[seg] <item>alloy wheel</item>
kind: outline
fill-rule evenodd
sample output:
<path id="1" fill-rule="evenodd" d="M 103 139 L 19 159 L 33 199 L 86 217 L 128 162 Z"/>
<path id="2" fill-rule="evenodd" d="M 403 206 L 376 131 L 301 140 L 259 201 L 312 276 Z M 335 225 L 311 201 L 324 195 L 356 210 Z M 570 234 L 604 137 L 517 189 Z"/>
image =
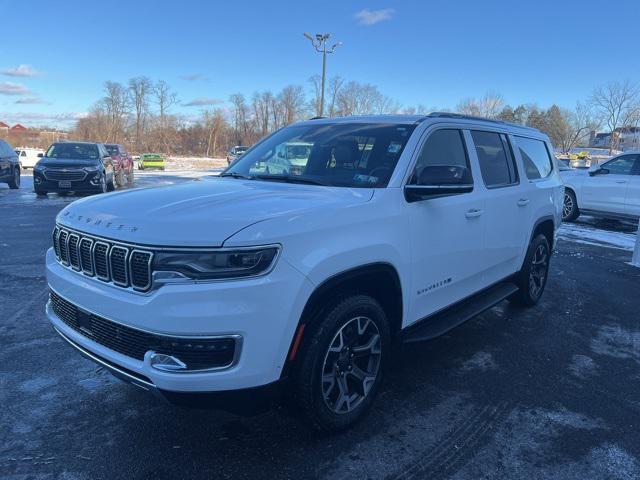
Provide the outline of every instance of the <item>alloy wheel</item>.
<path id="1" fill-rule="evenodd" d="M 564 219 L 569 217 L 573 211 L 574 207 L 574 202 L 572 196 L 565 192 L 564 197 L 563 210 L 562 214 L 563 218 Z"/>
<path id="2" fill-rule="evenodd" d="M 376 324 L 368 317 L 360 316 L 351 319 L 340 328 L 333 338 L 326 353 L 321 374 L 321 381 L 322 393 L 325 404 L 333 413 L 340 414 L 349 413 L 359 406 L 368 395 L 377 378 L 381 363 L 381 336 Z"/>
<path id="3" fill-rule="evenodd" d="M 547 274 L 549 257 L 546 245 L 541 244 L 537 247 L 532 260 L 529 278 L 529 292 L 532 298 L 536 299 L 541 295 L 545 282 Z"/>

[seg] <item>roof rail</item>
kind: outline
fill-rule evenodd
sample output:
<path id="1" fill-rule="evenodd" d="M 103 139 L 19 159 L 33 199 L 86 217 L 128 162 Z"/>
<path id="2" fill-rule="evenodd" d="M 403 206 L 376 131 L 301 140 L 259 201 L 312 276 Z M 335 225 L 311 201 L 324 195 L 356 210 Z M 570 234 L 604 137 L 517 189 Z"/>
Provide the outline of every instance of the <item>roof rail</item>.
<path id="1" fill-rule="evenodd" d="M 509 122 L 501 120 L 462 114 L 457 113 L 445 112 L 432 112 L 425 116 L 427 117 L 434 118 L 449 118 L 480 121 L 495 123 L 505 125 L 512 126 L 520 128 L 538 131 L 538 129 L 524 125 L 518 124 L 513 122 Z"/>

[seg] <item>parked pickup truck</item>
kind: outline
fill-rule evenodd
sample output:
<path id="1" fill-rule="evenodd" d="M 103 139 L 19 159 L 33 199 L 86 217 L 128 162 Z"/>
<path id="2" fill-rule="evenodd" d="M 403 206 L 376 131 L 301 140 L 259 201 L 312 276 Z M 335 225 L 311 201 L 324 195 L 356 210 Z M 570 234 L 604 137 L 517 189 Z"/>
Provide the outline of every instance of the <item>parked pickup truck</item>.
<path id="1" fill-rule="evenodd" d="M 171 186 L 126 191 L 70 204 L 58 214 L 46 263 L 49 297 L 46 312 L 56 331 L 73 347 L 120 378 L 175 402 L 251 414 L 285 399 L 312 427 L 324 432 L 348 428 L 365 415 L 380 387 L 393 342 L 419 342 L 442 334 L 505 299 L 519 305 L 533 306 L 540 300 L 546 284 L 557 228 L 561 221 L 564 188 L 546 135 L 528 127 L 444 113 L 422 116 L 368 116 L 310 120 L 288 126 L 261 141 L 218 177 Z M 294 171 L 265 172 L 264 165 L 289 144 L 305 145 L 305 163 L 296 162 Z"/>

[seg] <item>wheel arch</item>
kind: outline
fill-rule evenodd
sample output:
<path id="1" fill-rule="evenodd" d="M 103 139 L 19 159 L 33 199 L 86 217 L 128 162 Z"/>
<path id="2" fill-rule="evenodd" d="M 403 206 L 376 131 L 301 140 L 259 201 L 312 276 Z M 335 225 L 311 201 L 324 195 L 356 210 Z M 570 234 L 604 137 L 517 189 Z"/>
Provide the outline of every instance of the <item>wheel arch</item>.
<path id="1" fill-rule="evenodd" d="M 379 302 L 388 318 L 392 336 L 402 329 L 403 310 L 404 306 L 401 282 L 397 269 L 391 264 L 386 262 L 376 262 L 352 268 L 333 275 L 316 287 L 307 300 L 300 317 L 288 351 L 286 363 L 282 375 L 288 374 L 291 364 L 295 362 L 297 352 L 304 346 L 310 335 L 333 299 L 354 294 L 364 294 L 372 296 Z"/>
<path id="2" fill-rule="evenodd" d="M 552 250 L 554 246 L 555 228 L 555 222 L 553 216 L 549 215 L 550 216 L 544 216 L 538 219 L 534 224 L 532 232 L 530 238 L 530 243 L 538 234 L 542 234 L 546 237 L 549 244 L 550 250 Z"/>

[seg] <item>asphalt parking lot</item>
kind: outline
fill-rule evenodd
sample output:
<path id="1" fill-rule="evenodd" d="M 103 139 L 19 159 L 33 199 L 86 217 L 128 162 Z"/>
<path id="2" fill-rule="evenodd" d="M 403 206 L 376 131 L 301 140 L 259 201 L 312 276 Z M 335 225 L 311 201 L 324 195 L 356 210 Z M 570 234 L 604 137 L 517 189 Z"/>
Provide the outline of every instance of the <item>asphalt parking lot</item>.
<path id="1" fill-rule="evenodd" d="M 0 188 L 0 478 L 35 478 L 93 479 L 102 478 L 437 478 L 472 479 L 483 478 L 640 479 L 640 269 L 630 266 L 631 252 L 625 247 L 635 227 L 608 222 L 585 222 L 580 228 L 622 240 L 621 245 L 584 241 L 575 226 L 562 231 L 543 301 L 536 308 L 519 311 L 505 302 L 435 341 L 403 347 L 390 366 L 384 388 L 367 420 L 346 433 L 330 437 L 319 437 L 280 410 L 247 419 L 220 412 L 177 409 L 121 382 L 77 354 L 56 335 L 43 314 L 47 295 L 43 265 L 56 213 L 76 197 L 36 198 L 27 174 L 19 191 Z M 136 179 L 139 186 L 188 181 L 192 173 L 145 173 Z"/>

